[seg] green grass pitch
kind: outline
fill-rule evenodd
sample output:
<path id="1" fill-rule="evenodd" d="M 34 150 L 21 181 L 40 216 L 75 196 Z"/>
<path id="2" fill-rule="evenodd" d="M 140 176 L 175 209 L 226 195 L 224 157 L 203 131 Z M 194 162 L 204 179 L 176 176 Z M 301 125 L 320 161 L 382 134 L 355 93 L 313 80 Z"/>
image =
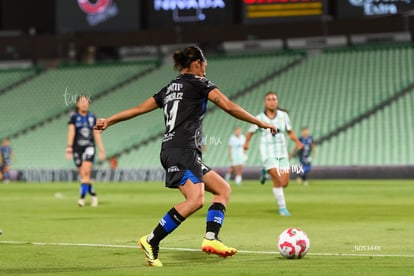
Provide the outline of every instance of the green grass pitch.
<path id="1" fill-rule="evenodd" d="M 301 186 L 293 181 L 285 191 L 287 202 L 293 217 L 282 217 L 278 215 L 270 184 L 261 185 L 256 181 L 245 181 L 242 187 L 233 187 L 233 193 L 221 233 L 221 239 L 227 244 L 240 250 L 235 256 L 225 259 L 201 253 L 200 247 L 205 228 L 205 216 L 211 196 L 207 193 L 205 206 L 181 225 L 175 232 L 161 243 L 160 258 L 165 265 L 161 268 L 148 267 L 135 242 L 139 237 L 150 232 L 158 221 L 173 204 L 182 200 L 181 194 L 176 190 L 165 189 L 161 182 L 139 183 L 95 183 L 101 205 L 97 208 L 86 207 L 80 208 L 76 205 L 79 187 L 78 183 L 56 183 L 34 184 L 20 183 L 0 184 L 0 229 L 4 231 L 0 238 L 0 275 L 279 275 L 414 275 L 414 180 L 315 180 L 307 187 Z M 311 247 L 307 256 L 300 260 L 286 260 L 281 258 L 276 249 L 277 236 L 287 227 L 300 227 L 307 233 L 311 241 Z"/>

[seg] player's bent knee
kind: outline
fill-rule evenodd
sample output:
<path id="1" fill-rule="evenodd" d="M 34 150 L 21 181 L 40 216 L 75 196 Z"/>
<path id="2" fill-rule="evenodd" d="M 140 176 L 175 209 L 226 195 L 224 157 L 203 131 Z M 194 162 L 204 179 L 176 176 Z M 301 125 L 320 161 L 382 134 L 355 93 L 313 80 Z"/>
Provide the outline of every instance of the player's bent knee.
<path id="1" fill-rule="evenodd" d="M 195 198 L 189 199 L 187 200 L 188 204 L 192 207 L 190 208 L 195 211 L 201 209 L 204 205 L 204 197 L 199 197 Z"/>
<path id="2" fill-rule="evenodd" d="M 230 185 L 226 185 L 223 189 L 220 194 L 226 199 L 227 199 L 227 201 L 229 200 L 231 196 L 232 190 Z"/>

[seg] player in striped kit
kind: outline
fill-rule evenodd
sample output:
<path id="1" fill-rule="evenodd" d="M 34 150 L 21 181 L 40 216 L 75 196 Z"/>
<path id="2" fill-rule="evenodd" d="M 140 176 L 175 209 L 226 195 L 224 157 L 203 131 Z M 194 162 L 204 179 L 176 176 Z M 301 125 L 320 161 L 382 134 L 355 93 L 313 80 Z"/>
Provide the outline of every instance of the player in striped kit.
<path id="1" fill-rule="evenodd" d="M 279 214 L 282 216 L 290 216 L 290 213 L 287 208 L 283 189 L 289 184 L 290 170 L 289 157 L 287 149 L 287 142 L 284 134 L 287 133 L 290 139 L 295 142 L 297 149 L 302 149 L 303 145 L 293 131 L 288 113 L 278 107 L 278 98 L 276 92 L 269 92 L 265 94 L 264 103 L 266 110 L 256 116 L 259 120 L 275 126 L 278 130 L 276 135 L 264 129 L 260 129 L 254 125 L 251 126 L 246 136 L 246 141 L 244 147 L 246 151 L 249 147 L 249 142 L 255 132 L 260 131 L 261 135 L 260 150 L 262 162 L 265 169 L 272 179 L 273 183 L 273 193 L 279 208 Z"/>

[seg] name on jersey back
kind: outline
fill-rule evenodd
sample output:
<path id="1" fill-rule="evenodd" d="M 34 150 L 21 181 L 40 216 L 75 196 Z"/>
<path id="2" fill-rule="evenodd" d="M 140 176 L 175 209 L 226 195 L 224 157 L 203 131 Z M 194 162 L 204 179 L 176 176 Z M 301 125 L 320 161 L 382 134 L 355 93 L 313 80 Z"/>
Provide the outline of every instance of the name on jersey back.
<path id="1" fill-rule="evenodd" d="M 183 84 L 179 83 L 171 83 L 167 88 L 166 95 L 164 99 L 164 104 L 165 104 L 171 101 L 178 100 L 182 100 L 183 98 L 183 92 L 181 92 L 183 88 Z"/>

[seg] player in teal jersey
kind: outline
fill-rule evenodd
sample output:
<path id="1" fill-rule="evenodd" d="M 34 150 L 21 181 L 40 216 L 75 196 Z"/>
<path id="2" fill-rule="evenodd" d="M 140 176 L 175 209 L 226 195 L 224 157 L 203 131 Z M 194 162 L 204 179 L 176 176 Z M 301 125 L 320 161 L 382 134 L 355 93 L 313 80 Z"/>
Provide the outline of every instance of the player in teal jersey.
<path id="1" fill-rule="evenodd" d="M 255 133 L 260 131 L 261 135 L 260 150 L 262 160 L 264 168 L 271 177 L 273 182 L 273 193 L 278 204 L 279 208 L 279 214 L 283 216 L 290 216 L 290 213 L 287 208 L 283 189 L 289 184 L 290 170 L 289 157 L 287 149 L 287 142 L 284 134 L 287 133 L 290 139 L 295 142 L 297 148 L 299 149 L 303 148 L 303 145 L 293 131 L 288 113 L 278 107 L 278 98 L 276 92 L 269 92 L 265 94 L 264 103 L 265 111 L 255 116 L 260 120 L 275 126 L 278 131 L 275 135 L 264 129 L 260 129 L 254 125 L 251 126 L 246 136 L 246 141 L 244 147 L 246 151 L 249 147 L 249 142 L 253 135 Z"/>

